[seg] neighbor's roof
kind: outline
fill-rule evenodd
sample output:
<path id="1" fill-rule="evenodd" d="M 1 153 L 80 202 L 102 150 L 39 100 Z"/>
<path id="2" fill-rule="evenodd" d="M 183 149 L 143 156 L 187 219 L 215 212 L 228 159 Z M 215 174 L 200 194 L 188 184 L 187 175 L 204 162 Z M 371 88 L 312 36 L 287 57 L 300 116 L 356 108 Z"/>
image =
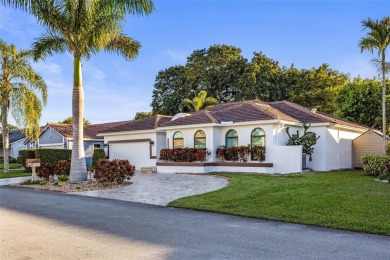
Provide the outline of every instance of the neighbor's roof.
<path id="1" fill-rule="evenodd" d="M 24 133 L 20 130 L 14 130 L 9 132 L 9 143 L 13 143 L 14 142 L 22 139 L 26 137 Z"/>
<path id="2" fill-rule="evenodd" d="M 368 128 L 362 125 L 327 114 L 310 109 L 287 101 L 265 102 L 258 100 L 252 100 L 218 105 L 195 112 L 185 117 L 178 118 L 178 119 L 161 124 L 162 127 L 199 124 L 220 123 L 225 121 L 240 122 L 256 121 L 277 120 L 283 120 L 301 123 L 333 123 L 362 128 Z"/>
<path id="3" fill-rule="evenodd" d="M 97 136 L 97 133 L 101 131 L 121 125 L 129 122 L 131 121 L 121 121 L 117 122 L 105 123 L 99 124 L 95 124 L 87 126 L 84 126 L 84 138 L 87 139 L 103 139 L 103 137 Z M 49 122 L 45 127 L 45 129 L 49 127 L 57 132 L 66 138 L 72 138 L 73 134 L 73 126 L 72 124 L 68 124 L 54 123 Z"/>
<path id="4" fill-rule="evenodd" d="M 158 127 L 162 124 L 166 122 L 168 122 L 173 118 L 169 116 L 159 115 L 156 115 L 142 119 L 135 120 L 129 121 L 127 123 L 111 128 L 100 131 L 100 133 L 122 132 L 129 131 L 146 130 L 150 130 L 154 129 Z"/>

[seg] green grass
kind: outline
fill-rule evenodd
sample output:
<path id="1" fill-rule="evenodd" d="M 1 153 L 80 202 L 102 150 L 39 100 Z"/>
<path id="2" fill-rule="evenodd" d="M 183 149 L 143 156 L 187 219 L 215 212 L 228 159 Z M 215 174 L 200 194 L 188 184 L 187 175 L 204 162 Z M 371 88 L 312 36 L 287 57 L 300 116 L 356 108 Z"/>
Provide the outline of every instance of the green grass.
<path id="1" fill-rule="evenodd" d="M 5 174 L 3 169 L 4 165 L 2 164 L 0 164 L 0 179 L 4 178 L 8 178 L 19 177 L 31 176 L 31 173 L 27 173 L 23 167 L 22 169 L 20 164 L 10 164 L 10 172 L 7 174 Z"/>
<path id="2" fill-rule="evenodd" d="M 12 169 L 18 169 L 22 167 L 22 165 L 20 164 L 15 163 L 11 163 L 10 165 L 9 163 L 9 168 Z M 0 164 L 0 170 L 3 170 L 4 166 L 4 164 Z"/>
<path id="3" fill-rule="evenodd" d="M 168 205 L 171 206 L 243 216 L 289 222 L 371 233 L 390 235 L 390 184 L 373 181 L 372 177 L 366 176 L 360 171 L 331 171 L 333 172 L 319 173 L 295 174 L 283 176 L 229 173 L 214 173 L 229 178 L 230 183 L 224 188 L 216 191 L 175 200 Z"/>

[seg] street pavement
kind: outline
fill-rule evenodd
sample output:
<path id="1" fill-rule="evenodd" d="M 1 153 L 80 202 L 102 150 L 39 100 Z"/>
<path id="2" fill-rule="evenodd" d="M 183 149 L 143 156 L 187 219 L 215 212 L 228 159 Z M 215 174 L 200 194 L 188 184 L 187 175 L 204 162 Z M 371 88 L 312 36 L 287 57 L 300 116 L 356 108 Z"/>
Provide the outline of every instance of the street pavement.
<path id="1" fill-rule="evenodd" d="M 3 186 L 0 191 L 0 259 L 386 259 L 390 259 L 390 237 L 278 222 L 196 211 L 157 206 L 139 203 L 34 190 Z"/>

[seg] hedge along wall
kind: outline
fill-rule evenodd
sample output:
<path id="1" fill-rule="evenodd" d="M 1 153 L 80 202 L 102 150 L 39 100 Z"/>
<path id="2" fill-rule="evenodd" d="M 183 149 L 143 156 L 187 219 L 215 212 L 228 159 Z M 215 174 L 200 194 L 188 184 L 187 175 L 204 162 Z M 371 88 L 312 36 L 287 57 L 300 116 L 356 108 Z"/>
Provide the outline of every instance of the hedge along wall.
<path id="1" fill-rule="evenodd" d="M 24 149 L 19 151 L 18 162 L 25 168 L 27 172 L 31 172 L 31 168 L 30 167 L 26 167 L 26 160 L 29 159 L 35 159 L 35 150 L 37 149 Z"/>

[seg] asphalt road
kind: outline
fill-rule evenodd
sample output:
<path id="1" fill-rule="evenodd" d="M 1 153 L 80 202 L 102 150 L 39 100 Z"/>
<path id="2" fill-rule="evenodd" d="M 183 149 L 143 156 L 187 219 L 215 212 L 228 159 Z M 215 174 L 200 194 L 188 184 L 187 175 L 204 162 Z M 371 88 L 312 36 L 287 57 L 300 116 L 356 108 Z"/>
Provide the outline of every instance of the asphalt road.
<path id="1" fill-rule="evenodd" d="M 351 232 L 315 227 L 254 219 L 218 214 L 179 209 L 122 201 L 9 187 L 0 187 L 0 259 L 386 259 L 390 259 L 390 237 Z"/>

